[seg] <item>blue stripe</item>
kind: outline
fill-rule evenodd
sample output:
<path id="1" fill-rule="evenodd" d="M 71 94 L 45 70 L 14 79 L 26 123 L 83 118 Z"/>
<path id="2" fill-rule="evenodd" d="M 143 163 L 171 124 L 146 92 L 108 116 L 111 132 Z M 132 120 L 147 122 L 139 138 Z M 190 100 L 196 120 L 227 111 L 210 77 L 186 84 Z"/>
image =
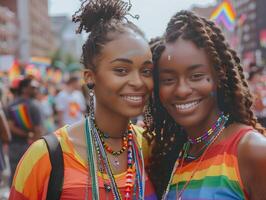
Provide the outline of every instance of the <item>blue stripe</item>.
<path id="1" fill-rule="evenodd" d="M 220 188 L 222 187 L 216 188 L 218 187 L 213 188 L 207 187 L 203 187 L 205 188 L 195 189 L 187 189 L 183 192 L 182 196 L 182 200 L 226 200 L 240 200 L 244 199 L 242 195 L 241 196 L 235 191 L 231 189 L 227 188 Z M 168 195 L 167 198 L 168 200 L 172 200 L 177 199 L 175 190 L 171 190 Z"/>

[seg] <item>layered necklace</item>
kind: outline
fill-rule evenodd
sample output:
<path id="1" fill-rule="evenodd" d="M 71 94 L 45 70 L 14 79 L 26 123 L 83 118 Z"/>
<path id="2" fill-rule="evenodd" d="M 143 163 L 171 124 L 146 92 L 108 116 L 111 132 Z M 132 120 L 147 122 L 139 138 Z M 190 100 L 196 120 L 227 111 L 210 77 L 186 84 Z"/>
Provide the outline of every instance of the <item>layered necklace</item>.
<path id="1" fill-rule="evenodd" d="M 114 160 L 112 160 L 112 164 L 116 167 L 118 167 L 120 164 L 118 157 L 119 156 L 127 150 L 129 142 L 133 143 L 131 142 L 132 138 L 131 133 L 128 133 L 128 130 L 124 133 L 122 137 L 112 137 L 113 138 L 118 139 L 122 139 L 122 148 L 120 150 L 116 151 L 112 150 L 112 149 L 105 141 L 105 139 L 111 138 L 109 135 L 109 134 L 102 132 L 98 127 L 94 121 L 95 127 L 100 137 L 102 143 L 106 151 L 110 154 L 114 156 Z"/>
<path id="2" fill-rule="evenodd" d="M 183 187 L 179 192 L 178 189 L 178 183 L 176 186 L 176 194 L 177 200 L 182 200 L 182 195 L 188 185 L 194 176 L 198 169 L 205 155 L 209 148 L 216 140 L 222 132 L 224 129 L 227 122 L 229 118 L 229 115 L 225 115 L 221 112 L 219 117 L 216 121 L 211 127 L 211 128 L 202 135 L 196 138 L 188 138 L 188 141 L 183 145 L 183 149 L 180 152 L 177 160 L 174 166 L 166 189 L 162 198 L 164 200 L 166 200 L 170 189 L 170 186 L 173 180 L 174 175 L 177 170 L 181 171 L 185 159 L 192 160 L 198 160 L 198 161 L 188 180 L 186 182 Z M 201 149 L 199 151 L 196 156 L 188 154 L 190 147 L 191 144 L 197 144 L 201 143 L 203 142 L 205 143 Z"/>
<path id="3" fill-rule="evenodd" d="M 95 126 L 94 119 L 86 118 L 85 126 L 85 130 L 87 145 L 87 149 L 88 161 L 90 177 L 88 177 L 88 183 L 91 179 L 92 195 L 92 199 L 99 200 L 100 198 L 98 180 L 97 173 L 99 170 L 101 174 L 106 173 L 108 176 L 110 182 L 109 185 L 104 182 L 104 186 L 107 192 L 112 191 L 113 196 L 115 200 L 119 200 L 144 199 L 145 183 L 144 161 L 142 151 L 136 140 L 133 129 L 130 123 L 126 132 L 123 136 L 122 142 L 122 146 L 121 150 L 117 151 L 112 150 L 104 141 L 105 135 Z M 127 149 L 127 168 L 126 175 L 125 192 L 121 194 L 115 180 L 107 155 L 108 152 L 114 156 L 118 156 L 125 152 Z M 86 190 L 86 199 L 89 199 L 88 194 L 88 184 Z M 119 165 L 119 161 L 115 161 L 114 165 L 117 166 Z M 134 177 L 134 164 L 135 166 L 135 175 Z"/>

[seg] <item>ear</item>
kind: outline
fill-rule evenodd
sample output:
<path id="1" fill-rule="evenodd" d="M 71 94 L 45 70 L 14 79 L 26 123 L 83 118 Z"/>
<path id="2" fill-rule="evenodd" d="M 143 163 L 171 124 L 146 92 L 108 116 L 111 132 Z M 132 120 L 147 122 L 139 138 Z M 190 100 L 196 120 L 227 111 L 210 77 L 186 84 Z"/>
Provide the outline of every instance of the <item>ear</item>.
<path id="1" fill-rule="evenodd" d="M 83 73 L 85 83 L 87 84 L 90 83 L 92 84 L 93 83 L 94 85 L 95 81 L 95 72 L 94 72 L 90 69 L 85 69 Z"/>

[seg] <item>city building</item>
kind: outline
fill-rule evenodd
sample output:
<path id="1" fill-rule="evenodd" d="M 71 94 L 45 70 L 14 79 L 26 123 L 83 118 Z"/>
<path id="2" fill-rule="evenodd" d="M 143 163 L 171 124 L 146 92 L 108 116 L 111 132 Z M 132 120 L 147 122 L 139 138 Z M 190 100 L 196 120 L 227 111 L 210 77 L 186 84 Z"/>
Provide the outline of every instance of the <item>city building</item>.
<path id="1" fill-rule="evenodd" d="M 266 1 L 264 0 L 243 0 L 241 1 L 233 0 L 234 5 L 237 13 L 238 19 L 242 19 L 241 26 L 235 27 L 240 30 L 238 30 L 238 34 L 240 41 L 241 49 L 240 47 L 242 57 L 245 62 L 255 62 L 259 65 L 265 64 L 266 60 L 266 11 L 265 13 Z"/>
<path id="2" fill-rule="evenodd" d="M 16 21 L 15 14 L 6 7 L 2 7 L 0 4 L 0 55 L 13 55 L 15 54 L 16 36 Z"/>
<path id="3" fill-rule="evenodd" d="M 82 45 L 84 42 L 82 35 L 83 34 L 76 34 L 76 26 L 71 20 L 68 16 L 53 16 L 52 18 L 51 16 L 52 30 L 55 38 L 55 42 L 54 44 L 56 49 L 62 53 L 66 55 L 71 55 L 74 59 L 79 60 L 80 57 L 82 52 Z"/>
<path id="4" fill-rule="evenodd" d="M 16 23 L 16 19 L 15 14 L 6 7 L 4 7 L 0 5 L 0 71 L 7 71 L 8 67 L 12 64 L 14 58 L 17 52 L 17 47 L 16 49 L 17 43 L 17 36 Z"/>
<path id="5" fill-rule="evenodd" d="M 53 35 L 51 29 L 50 19 L 48 15 L 48 0 L 0 0 L 0 5 L 7 7 L 13 12 L 14 12 L 17 17 L 18 27 L 18 41 L 17 45 L 18 51 L 18 55 L 21 60 L 25 62 L 30 62 L 32 58 L 41 57 L 41 58 L 45 57 L 49 57 L 54 50 L 53 43 Z"/>

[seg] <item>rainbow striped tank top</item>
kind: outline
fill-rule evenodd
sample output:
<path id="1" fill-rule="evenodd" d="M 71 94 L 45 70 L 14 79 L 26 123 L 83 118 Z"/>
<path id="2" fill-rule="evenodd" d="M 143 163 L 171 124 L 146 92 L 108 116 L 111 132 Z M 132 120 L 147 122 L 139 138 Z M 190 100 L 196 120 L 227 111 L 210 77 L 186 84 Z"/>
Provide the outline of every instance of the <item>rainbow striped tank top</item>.
<path id="1" fill-rule="evenodd" d="M 252 128 L 248 127 L 242 129 L 237 133 L 226 139 L 218 143 L 212 145 L 207 151 L 204 157 L 199 165 L 197 167 L 198 160 L 193 161 L 189 163 L 184 163 L 181 169 L 177 168 L 172 180 L 170 187 L 169 192 L 166 199 L 171 200 L 177 200 L 177 191 L 181 191 L 186 183 L 190 178 L 196 166 L 197 169 L 190 181 L 183 192 L 181 196 L 181 200 L 241 200 L 248 199 L 244 190 L 244 187 L 240 176 L 237 155 L 237 147 L 240 140 L 248 131 L 252 130 Z"/>

